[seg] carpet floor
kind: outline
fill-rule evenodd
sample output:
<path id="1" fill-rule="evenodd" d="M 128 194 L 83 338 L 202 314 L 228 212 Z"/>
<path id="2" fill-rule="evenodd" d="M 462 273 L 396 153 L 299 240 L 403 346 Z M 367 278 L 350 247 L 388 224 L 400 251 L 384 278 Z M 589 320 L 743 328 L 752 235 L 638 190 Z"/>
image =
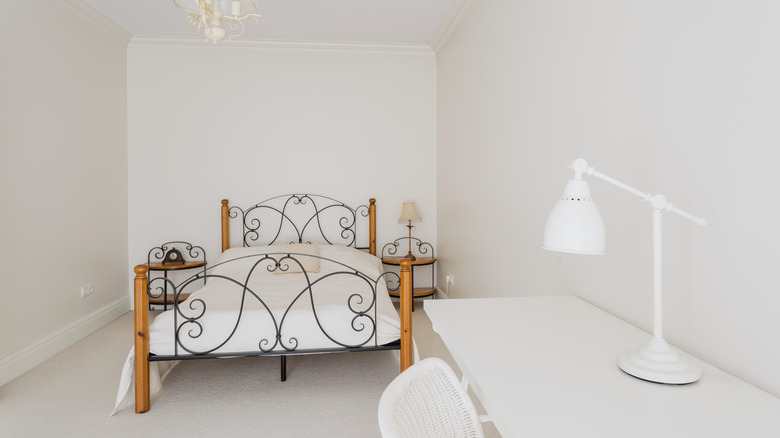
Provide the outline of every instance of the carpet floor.
<path id="1" fill-rule="evenodd" d="M 398 374 L 399 362 L 396 352 L 388 351 L 295 356 L 287 359 L 288 377 L 286 382 L 280 382 L 280 359 L 272 357 L 220 359 L 183 361 L 167 375 L 162 392 L 151 400 L 151 411 L 138 416 L 130 407 L 109 418 L 114 405 L 122 366 L 132 343 L 132 313 L 128 313 L 42 364 L 0 388 L 0 437 L 15 437 L 228 437 L 380 437 L 377 419 L 378 401 L 385 388 Z M 416 305 L 413 319 L 414 335 L 421 358 L 435 356 L 446 360 L 460 376 L 459 371 L 441 340 L 432 329 L 422 305 Z M 484 423 L 486 437 L 501 437 L 491 423 Z M 472 399 L 482 414 L 484 412 L 472 392 Z"/>

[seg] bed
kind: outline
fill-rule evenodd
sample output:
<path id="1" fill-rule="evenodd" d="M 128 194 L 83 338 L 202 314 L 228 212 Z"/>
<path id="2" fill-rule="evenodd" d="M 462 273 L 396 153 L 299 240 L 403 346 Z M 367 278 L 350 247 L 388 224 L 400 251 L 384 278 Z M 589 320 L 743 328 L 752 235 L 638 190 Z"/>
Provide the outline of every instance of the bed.
<path id="1" fill-rule="evenodd" d="M 376 203 L 373 197 L 368 204 L 353 208 L 337 200 L 319 195 L 295 194 L 275 197 L 243 209 L 223 200 L 221 207 L 222 254 L 216 262 L 179 284 L 164 278 L 166 292 L 174 295 L 173 308 L 160 314 L 149 325 L 149 300 L 163 288 L 150 284 L 146 264 L 134 267 L 134 346 L 128 359 L 120 388 L 115 411 L 127 405 L 128 395 L 122 395 L 124 385 L 135 395 L 135 411 L 142 414 L 150 409 L 150 383 L 159 388 L 162 372 L 158 364 L 194 359 L 257 356 L 281 356 L 281 379 L 286 380 L 286 358 L 291 355 L 384 350 L 400 350 L 400 372 L 411 366 L 414 358 L 411 321 L 411 272 L 409 263 L 403 264 L 400 274 L 383 272 L 381 261 L 376 256 Z M 400 316 L 388 296 L 388 287 L 401 289 Z M 231 246 L 231 221 L 240 223 L 240 245 Z M 188 298 L 180 303 L 178 298 L 187 294 Z M 367 225 L 368 230 L 367 237 L 362 234 Z M 367 240 L 366 247 L 358 244 Z"/>

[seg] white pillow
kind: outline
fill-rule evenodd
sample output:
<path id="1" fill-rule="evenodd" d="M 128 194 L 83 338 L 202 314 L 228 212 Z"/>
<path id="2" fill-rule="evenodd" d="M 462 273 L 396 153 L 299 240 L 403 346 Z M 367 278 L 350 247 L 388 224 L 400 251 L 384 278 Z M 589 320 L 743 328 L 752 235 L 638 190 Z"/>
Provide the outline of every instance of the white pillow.
<path id="1" fill-rule="evenodd" d="M 320 269 L 319 246 L 316 244 L 298 244 L 293 243 L 289 244 L 277 244 L 277 252 L 286 253 L 278 257 L 281 267 L 273 271 L 277 274 L 302 273 L 304 270 L 308 273 L 317 273 Z M 291 257 L 299 261 L 303 268 L 302 270 L 300 265 L 290 258 L 280 259 L 287 256 L 286 254 L 291 254 Z M 304 254 L 302 255 L 294 255 L 296 254 Z M 310 256 L 318 256 L 316 257 L 308 257 Z"/>
<path id="2" fill-rule="evenodd" d="M 276 248 L 273 246 L 260 246 L 256 247 L 242 247 L 230 248 L 223 252 L 215 264 L 211 265 L 213 267 L 212 275 L 220 275 L 243 280 L 249 271 L 261 257 L 252 257 L 258 255 L 262 255 L 275 252 Z M 266 266 L 269 264 L 264 262 L 263 269 L 255 269 L 255 275 L 260 275 L 264 273 L 271 275 Z"/>

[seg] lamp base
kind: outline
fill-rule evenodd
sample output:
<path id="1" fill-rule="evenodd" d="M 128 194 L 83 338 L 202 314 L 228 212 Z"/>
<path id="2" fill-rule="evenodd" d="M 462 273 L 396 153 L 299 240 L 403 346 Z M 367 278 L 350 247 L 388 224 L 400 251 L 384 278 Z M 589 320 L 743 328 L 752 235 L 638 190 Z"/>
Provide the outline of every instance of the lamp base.
<path id="1" fill-rule="evenodd" d="M 410 251 L 404 258 L 415 262 L 416 258 Z"/>
<path id="2" fill-rule="evenodd" d="M 648 344 L 633 352 L 621 355 L 618 360 L 619 367 L 625 372 L 635 377 L 651 382 L 671 384 L 685 384 L 692 383 L 700 379 L 702 371 L 700 365 L 691 363 L 668 345 L 664 339 L 653 338 Z"/>

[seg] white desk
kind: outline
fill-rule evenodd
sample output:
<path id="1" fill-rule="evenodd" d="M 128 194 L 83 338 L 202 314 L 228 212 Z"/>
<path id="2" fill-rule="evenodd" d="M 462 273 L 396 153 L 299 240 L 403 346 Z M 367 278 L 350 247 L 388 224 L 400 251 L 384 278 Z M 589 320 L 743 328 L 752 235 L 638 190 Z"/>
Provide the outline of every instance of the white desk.
<path id="1" fill-rule="evenodd" d="M 424 301 L 425 311 L 503 437 L 622 437 L 683 437 L 687 438 L 706 437 L 780 437 L 780 400 L 706 363 L 701 380 L 689 385 L 666 385 L 642 381 L 622 372 L 617 365 L 618 354 L 643 346 L 649 339 L 649 334 L 575 297 L 529 297 Z"/>

